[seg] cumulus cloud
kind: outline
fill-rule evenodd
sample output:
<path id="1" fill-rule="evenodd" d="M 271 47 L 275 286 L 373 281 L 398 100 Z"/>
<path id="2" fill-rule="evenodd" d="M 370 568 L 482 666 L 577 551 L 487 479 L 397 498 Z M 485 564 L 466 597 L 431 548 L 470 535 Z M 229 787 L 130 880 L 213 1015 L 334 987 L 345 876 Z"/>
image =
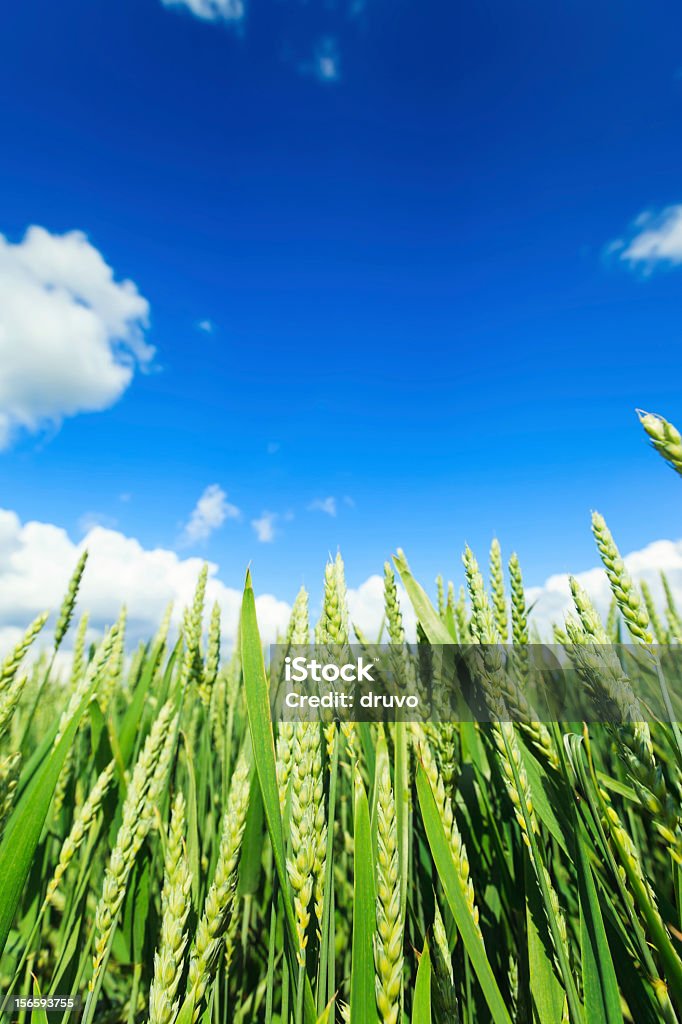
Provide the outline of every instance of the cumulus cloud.
<path id="1" fill-rule="evenodd" d="M 101 525 L 93 525 L 80 541 L 74 541 L 64 529 L 46 522 L 22 522 L 14 512 L 0 509 L 0 652 L 6 651 L 23 633 L 30 620 L 43 611 L 52 610 L 52 625 L 79 554 L 87 547 L 90 556 L 82 584 L 78 607 L 89 612 L 92 628 L 100 632 L 117 619 L 122 603 L 128 610 L 128 640 L 131 648 L 155 633 L 168 603 L 174 602 L 173 625 L 180 625 L 183 608 L 191 601 L 203 559 L 183 556 L 166 548 L 144 548 L 136 539 Z M 678 605 L 682 607 L 682 541 L 660 540 L 626 556 L 625 562 L 635 582 L 647 582 L 659 607 L 665 602 L 659 573 L 665 572 Z M 528 599 L 534 606 L 530 617 L 544 639 L 551 639 L 551 624 L 562 621 L 572 607 L 567 574 L 551 575 L 542 587 L 528 588 Z M 384 617 L 384 578 L 376 573 L 348 592 L 349 618 L 372 640 L 377 639 Z M 236 638 L 241 602 L 241 579 L 232 588 L 217 577 L 218 567 L 209 562 L 207 606 L 218 600 L 222 610 L 223 641 L 230 647 Z M 255 599 L 263 643 L 271 643 L 285 630 L 291 610 L 290 603 L 271 594 L 262 594 Z M 610 590 L 604 572 L 596 567 L 575 575 L 605 617 L 610 603 Z M 415 613 L 401 585 L 397 586 L 408 641 L 416 640 Z"/>
<path id="2" fill-rule="evenodd" d="M 270 543 L 274 541 L 275 535 L 275 523 L 278 517 L 275 513 L 264 511 L 260 518 L 256 518 L 251 521 L 251 525 L 255 532 L 259 542 L 266 543 Z"/>
<path id="3" fill-rule="evenodd" d="M 164 548 L 146 549 L 135 539 L 114 530 L 95 525 L 78 544 L 64 530 L 52 524 L 34 521 L 22 523 L 14 512 L 0 509 L 0 647 L 5 650 L 18 639 L 31 619 L 44 610 L 58 611 L 66 586 L 80 553 L 87 547 L 89 555 L 78 606 L 89 611 L 91 625 L 99 631 L 116 620 L 123 603 L 128 610 L 128 636 L 130 647 L 154 634 L 170 601 L 174 602 L 173 624 L 179 625 L 183 607 L 191 601 L 198 574 L 203 563 L 200 558 L 180 558 L 176 552 Z M 217 600 L 222 610 L 223 639 L 228 646 L 235 641 L 241 603 L 241 589 L 228 587 L 217 576 L 217 565 L 210 563 L 206 597 L 208 608 Z M 290 604 L 264 593 L 255 599 L 263 643 L 273 642 L 286 626 L 290 613 Z"/>
<path id="4" fill-rule="evenodd" d="M 82 551 L 87 548 L 89 557 L 79 596 L 79 608 L 89 612 L 92 630 L 99 632 L 116 620 L 124 603 L 127 609 L 127 635 L 130 649 L 154 634 L 170 601 L 174 603 L 173 626 L 181 624 L 182 609 L 191 602 L 203 560 L 197 557 L 182 558 L 174 551 L 162 548 L 144 548 L 138 540 L 97 524 L 78 543 L 64 529 L 50 523 L 34 521 L 22 522 L 14 512 L 0 509 L 0 652 L 6 651 L 23 633 L 29 621 L 45 610 L 51 610 L 53 623 L 75 564 Z M 356 587 L 347 589 L 350 621 L 356 623 L 369 638 L 377 638 L 383 619 L 383 577 L 375 574 Z M 222 632 L 227 647 L 236 640 L 242 594 L 238 587 L 230 587 L 217 577 L 218 567 L 210 562 L 206 598 L 208 608 L 217 600 L 222 610 Z M 271 643 L 284 632 L 291 612 L 291 604 L 271 594 L 261 594 L 255 599 L 262 642 Z M 398 587 L 408 638 L 415 640 L 416 619 L 403 589 Z"/>
<path id="5" fill-rule="evenodd" d="M 660 606 L 664 606 L 664 595 L 660 575 L 662 571 L 666 574 L 676 600 L 682 606 L 682 541 L 660 540 L 626 556 L 624 560 L 630 574 L 637 583 L 644 581 L 650 588 L 655 602 Z M 528 589 L 528 602 L 534 605 L 531 615 L 531 621 L 536 624 L 543 639 L 550 640 L 552 623 L 562 623 L 567 612 L 573 609 L 567 574 L 558 574 L 549 577 L 543 586 Z M 574 575 L 588 593 L 600 613 L 605 617 L 611 601 L 611 590 L 603 569 L 596 567 Z"/>
<path id="6" fill-rule="evenodd" d="M 20 243 L 13 244 L 0 234 L 0 448 L 6 448 L 19 430 L 36 431 L 47 424 L 57 427 L 66 416 L 106 409 L 118 401 L 130 384 L 136 367 L 149 364 L 155 351 L 144 341 L 144 329 L 148 323 L 149 305 L 131 280 L 116 281 L 113 270 L 97 250 L 79 230 L 56 236 L 39 226 L 30 227 Z"/>
<path id="7" fill-rule="evenodd" d="M 664 608 L 665 600 L 660 573 L 665 572 L 678 607 L 682 607 L 682 541 L 660 540 L 627 555 L 624 560 L 629 572 L 636 583 L 646 582 L 658 607 Z M 527 588 L 528 605 L 533 605 L 530 620 L 538 629 L 543 640 L 552 640 L 552 624 L 562 624 L 567 613 L 573 610 L 567 574 L 556 574 L 549 577 L 542 586 Z M 376 639 L 384 616 L 383 577 L 374 574 L 358 587 L 348 591 L 350 617 L 370 639 Z M 603 569 L 596 567 L 573 574 L 590 596 L 600 614 L 605 618 L 611 602 L 611 590 Z M 412 606 L 400 584 L 398 588 L 408 640 L 414 640 L 416 635 L 416 620 Z"/>
<path id="8" fill-rule="evenodd" d="M 350 622 L 357 626 L 370 641 L 375 641 L 384 622 L 385 607 L 384 602 L 384 578 L 379 575 L 373 575 L 356 588 L 348 588 L 347 595 Z M 398 597 L 403 615 L 403 623 L 408 641 L 413 642 L 416 638 L 416 616 L 404 589 L 398 584 Z M 383 643 L 387 641 L 385 630 L 382 637 Z"/>
<path id="9" fill-rule="evenodd" d="M 245 5 L 243 0 L 162 0 L 163 6 L 185 8 L 197 18 L 208 21 L 240 22 L 245 14 Z"/>
<path id="10" fill-rule="evenodd" d="M 188 546 L 205 540 L 228 519 L 236 519 L 240 517 L 240 510 L 234 505 L 228 502 L 226 493 L 217 483 L 208 485 L 197 502 L 183 531 L 180 542 L 182 546 Z"/>
<path id="11" fill-rule="evenodd" d="M 611 245 L 611 251 L 619 251 L 619 258 L 633 266 L 641 266 L 649 272 L 657 265 L 678 265 L 682 263 L 682 203 L 668 207 L 659 212 L 647 211 L 641 214 L 634 223 L 634 231 L 629 240 L 619 240 Z"/>
<path id="12" fill-rule="evenodd" d="M 197 322 L 197 329 L 204 333 L 208 334 L 212 334 L 215 330 L 215 326 L 213 322 L 209 319 L 205 319 Z"/>
<path id="13" fill-rule="evenodd" d="M 320 511 L 332 517 L 337 516 L 337 503 L 335 497 L 330 496 L 325 498 L 318 498 L 312 501 L 308 507 L 309 510 L 314 511 Z"/>

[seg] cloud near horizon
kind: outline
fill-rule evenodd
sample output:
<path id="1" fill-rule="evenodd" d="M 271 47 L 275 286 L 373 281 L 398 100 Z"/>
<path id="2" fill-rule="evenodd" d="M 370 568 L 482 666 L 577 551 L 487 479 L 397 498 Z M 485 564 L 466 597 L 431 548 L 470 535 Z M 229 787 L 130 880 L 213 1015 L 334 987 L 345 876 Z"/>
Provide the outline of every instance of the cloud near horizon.
<path id="1" fill-rule="evenodd" d="M 128 644 L 131 649 L 154 634 L 170 601 L 174 603 L 173 624 L 180 625 L 183 608 L 191 602 L 203 558 L 181 557 L 174 551 L 162 548 L 144 548 L 139 541 L 116 530 L 95 524 L 78 543 L 62 528 L 50 523 L 34 521 L 21 522 L 16 512 L 0 509 L 0 653 L 4 653 L 20 638 L 29 622 L 42 611 L 51 610 L 53 625 L 69 579 L 80 553 L 87 548 L 89 555 L 76 613 L 88 610 L 93 630 L 101 631 L 115 621 L 124 603 L 128 612 Z M 682 541 L 659 540 L 626 556 L 625 562 L 636 582 L 647 581 L 658 604 L 664 603 L 659 573 L 665 570 L 676 600 L 682 604 Z M 531 618 L 545 639 L 551 639 L 551 623 L 562 622 L 571 605 L 567 574 L 551 575 L 543 586 L 528 589 L 528 600 L 535 603 Z M 383 620 L 383 577 L 376 573 L 348 591 L 349 617 L 371 640 L 377 636 Z M 223 611 L 222 634 L 227 649 L 235 642 L 242 596 L 241 588 L 227 586 L 219 577 L 216 563 L 208 563 L 207 608 L 217 601 Z M 286 628 L 296 587 L 283 599 L 267 592 L 255 598 L 263 643 L 272 643 Z M 608 583 L 600 567 L 575 574 L 605 616 L 611 599 Z M 398 587 L 408 640 L 415 640 L 416 616 L 402 588 Z"/>
<path id="2" fill-rule="evenodd" d="M 53 625 L 74 566 L 82 551 L 87 548 L 89 556 L 78 601 L 77 616 L 87 609 L 91 627 L 100 632 L 117 619 L 122 604 L 126 604 L 128 615 L 127 638 L 131 649 L 154 634 L 169 603 L 174 602 L 173 624 L 180 625 L 183 607 L 191 602 L 198 575 L 205 560 L 195 557 L 181 558 L 175 551 L 162 548 L 145 549 L 136 539 L 102 526 L 95 526 L 76 544 L 65 530 L 53 524 L 34 521 L 22 522 L 14 511 L 0 509 L 0 647 L 5 651 L 20 638 L 29 622 L 43 611 L 50 610 L 52 614 L 48 628 Z M 223 640 L 229 647 L 235 640 L 242 597 L 241 589 L 229 587 L 217 577 L 218 566 L 210 561 L 206 596 L 207 608 L 217 601 L 221 607 Z M 270 643 L 285 629 L 290 613 L 290 605 L 270 594 L 261 594 L 255 599 L 263 642 Z"/>
<path id="3" fill-rule="evenodd" d="M 150 366 L 155 350 L 143 339 L 149 316 L 149 304 L 131 280 L 116 281 L 113 270 L 80 230 L 56 235 L 39 226 L 31 226 L 20 243 L 12 243 L 0 234 L 0 450 L 5 449 L 23 432 L 35 433 L 45 427 L 58 428 L 64 419 L 85 412 L 101 411 L 114 405 L 129 387 L 136 369 Z"/>
<path id="4" fill-rule="evenodd" d="M 664 604 L 664 595 L 660 572 L 666 574 L 678 606 L 682 606 L 682 541 L 659 540 L 625 556 L 624 563 L 636 583 L 646 582 L 657 606 L 662 608 Z M 551 640 L 551 624 L 563 622 L 567 613 L 573 609 L 568 574 L 557 574 L 549 577 L 542 587 L 529 588 L 527 592 L 528 603 L 534 605 L 530 620 L 537 626 L 543 639 Z M 605 618 L 611 602 L 611 589 L 604 571 L 600 566 L 573 575 L 590 596 L 600 614 Z"/>

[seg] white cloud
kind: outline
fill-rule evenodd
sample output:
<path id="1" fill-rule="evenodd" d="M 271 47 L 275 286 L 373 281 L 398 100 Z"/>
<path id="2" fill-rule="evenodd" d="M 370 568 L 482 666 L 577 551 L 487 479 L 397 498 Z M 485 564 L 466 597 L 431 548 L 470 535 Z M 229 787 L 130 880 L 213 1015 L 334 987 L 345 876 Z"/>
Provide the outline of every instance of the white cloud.
<path id="1" fill-rule="evenodd" d="M 18 430 L 36 431 L 45 425 L 58 426 L 64 418 L 78 413 L 104 410 L 118 401 L 130 384 L 136 367 L 149 364 L 155 351 L 145 342 L 143 333 L 148 321 L 149 305 L 131 280 L 115 281 L 113 270 L 82 232 L 74 231 L 57 236 L 38 226 L 28 228 L 23 240 L 15 245 L 0 234 L 0 449 L 8 447 Z"/>
<path id="2" fill-rule="evenodd" d="M 205 489 L 194 508 L 181 536 L 181 544 L 187 546 L 207 539 L 214 531 L 222 526 L 226 520 L 239 518 L 241 512 L 238 508 L 227 501 L 227 493 L 217 484 L 211 484 Z"/>
<path id="3" fill-rule="evenodd" d="M 646 582 L 657 605 L 662 609 L 666 603 L 659 573 L 665 572 L 678 607 L 682 608 L 682 541 L 659 540 L 626 556 L 624 562 L 636 583 Z M 542 587 L 527 588 L 527 602 L 534 605 L 530 619 L 538 628 L 543 640 L 552 641 L 552 624 L 563 624 L 566 614 L 573 610 L 567 574 L 557 574 L 549 577 Z M 376 639 L 384 614 L 383 577 L 374 574 L 357 588 L 348 590 L 350 620 L 358 625 L 370 640 Z M 606 618 L 611 600 L 611 590 L 603 569 L 596 567 L 573 575 L 588 593 L 600 613 Z M 410 602 L 399 583 L 398 590 L 408 640 L 414 640 L 416 633 L 416 618 Z"/>
<path id="4" fill-rule="evenodd" d="M 146 549 L 135 539 L 97 525 L 77 544 L 64 530 L 52 524 L 37 522 L 22 523 L 13 511 L 0 510 L 0 645 L 4 651 L 18 639 L 31 619 L 44 610 L 51 609 L 53 623 L 71 574 L 81 551 L 87 547 L 89 556 L 79 599 L 79 609 L 89 610 L 92 626 L 99 631 L 116 620 L 122 603 L 127 606 L 129 646 L 148 639 L 157 629 L 168 603 L 174 601 L 174 625 L 180 624 L 183 607 L 191 601 L 202 560 L 198 558 L 180 558 L 176 552 L 162 548 Z M 222 610 L 223 637 L 227 645 L 235 640 L 241 602 L 241 590 L 229 587 L 217 578 L 217 565 L 210 563 L 206 597 L 208 607 L 218 600 Z M 255 599 L 263 642 L 270 643 L 285 629 L 290 613 L 289 604 L 265 593 Z"/>
<path id="5" fill-rule="evenodd" d="M 377 640 L 384 618 L 385 611 L 384 598 L 384 578 L 379 575 L 372 575 L 357 588 L 348 590 L 347 594 L 350 620 L 352 624 L 357 625 L 364 635 L 372 642 Z M 398 584 L 397 588 L 399 601 L 403 615 L 403 622 L 408 641 L 413 642 L 416 637 L 416 617 L 411 604 L 402 586 Z M 385 629 L 381 641 L 387 642 Z"/>
<path id="6" fill-rule="evenodd" d="M 676 600 L 682 605 L 682 541 L 659 540 L 626 556 L 624 561 L 635 582 L 645 581 L 650 588 L 655 602 L 661 608 L 664 604 L 664 596 L 660 576 L 661 571 L 665 572 Z M 536 624 L 543 639 L 551 640 L 551 628 L 554 623 L 563 624 L 566 613 L 573 610 L 567 574 L 558 574 L 549 577 L 542 587 L 529 588 L 527 594 L 529 604 L 535 603 L 530 620 Z M 603 569 L 596 567 L 574 576 L 588 593 L 600 613 L 605 617 L 611 601 L 611 590 Z"/>
<path id="7" fill-rule="evenodd" d="M 646 270 L 651 271 L 656 264 L 679 265 L 682 261 L 682 203 L 665 208 L 659 213 L 647 211 L 640 215 L 634 223 L 635 232 L 627 242 L 620 240 L 611 246 L 611 251 L 620 251 L 620 259 L 633 265 L 643 265 Z"/>
<path id="8" fill-rule="evenodd" d="M 314 511 L 320 511 L 332 517 L 337 516 L 337 503 L 335 497 L 330 496 L 325 498 L 319 498 L 312 501 L 308 507 L 309 510 Z"/>
<path id="9" fill-rule="evenodd" d="M 204 333 L 208 334 L 212 334 L 215 330 L 215 326 L 213 322 L 209 319 L 205 319 L 197 322 L 197 329 Z"/>
<path id="10" fill-rule="evenodd" d="M 260 518 L 252 519 L 251 525 L 256 533 L 258 541 L 264 543 L 269 543 L 273 542 L 275 535 L 275 523 L 278 517 L 275 513 L 264 511 Z"/>
<path id="11" fill-rule="evenodd" d="M 682 541 L 659 540 L 624 557 L 625 564 L 636 583 L 646 582 L 657 605 L 662 609 L 666 603 L 660 577 L 661 571 L 665 572 L 678 606 L 682 608 Z M 530 621 L 537 626 L 543 640 L 552 640 L 552 624 L 562 624 L 567 613 L 573 610 L 567 574 L 557 574 L 549 577 L 542 587 L 527 588 L 528 604 L 534 604 Z M 373 575 L 355 589 L 348 589 L 348 599 L 351 622 L 355 622 L 370 640 L 376 639 L 384 615 L 383 576 Z M 596 567 L 573 575 L 588 593 L 602 616 L 606 618 L 611 600 L 611 591 L 604 570 Z M 414 640 L 416 635 L 416 618 L 411 604 L 403 588 L 398 583 L 398 590 L 408 640 Z"/>
<path id="12" fill-rule="evenodd" d="M 100 631 L 117 619 L 122 603 L 127 606 L 129 647 L 149 638 L 157 629 L 169 601 L 174 601 L 173 625 L 180 625 L 183 608 L 191 601 L 202 560 L 196 557 L 182 558 L 174 551 L 162 548 L 146 549 L 135 539 L 98 524 L 77 544 L 64 529 L 48 523 L 32 521 L 22 523 L 14 512 L 0 509 L 0 650 L 6 651 L 23 633 L 29 621 L 42 611 L 51 610 L 53 623 L 78 555 L 87 547 L 90 555 L 79 598 L 79 609 L 88 610 L 93 629 Z M 647 581 L 659 606 L 664 602 L 660 578 L 661 569 L 666 573 L 676 599 L 682 606 L 682 541 L 660 540 L 626 556 L 625 563 L 636 582 Z M 551 624 L 562 620 L 572 607 L 566 574 L 551 576 L 542 587 L 528 589 L 528 602 L 536 602 L 531 617 L 546 640 L 551 638 Z M 383 577 L 376 574 L 348 591 L 349 617 L 371 641 L 376 639 L 384 617 Z M 229 587 L 217 577 L 218 566 L 209 562 L 207 607 L 217 600 L 222 609 L 223 639 L 227 645 L 235 641 L 242 595 L 240 589 Z M 291 610 L 289 603 L 267 593 L 255 598 L 263 643 L 271 643 L 285 630 Z M 605 616 L 610 602 L 610 591 L 603 570 L 595 567 L 576 576 Z M 416 633 L 415 613 L 401 586 L 397 586 L 408 640 L 414 641 Z"/>
<path id="13" fill-rule="evenodd" d="M 237 22 L 242 20 L 245 14 L 245 5 L 243 0 L 161 0 L 165 7 L 183 7 L 202 20 L 215 21 Z"/>

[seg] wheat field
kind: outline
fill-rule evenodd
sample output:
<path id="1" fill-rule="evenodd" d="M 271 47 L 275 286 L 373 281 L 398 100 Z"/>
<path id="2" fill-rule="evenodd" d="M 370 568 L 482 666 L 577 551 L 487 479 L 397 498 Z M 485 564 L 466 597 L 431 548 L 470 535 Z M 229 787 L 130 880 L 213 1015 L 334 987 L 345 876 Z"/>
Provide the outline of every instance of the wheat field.
<path id="1" fill-rule="evenodd" d="M 0 989 L 7 1021 L 81 1020 L 84 1024 L 257 1024 L 445 1024 L 602 1024 L 676 1022 L 682 1017 L 682 735 L 676 722 L 654 720 L 642 707 L 611 646 L 624 638 L 642 647 L 682 643 L 682 619 L 664 579 L 665 608 L 631 580 L 604 519 L 595 513 L 592 531 L 614 598 L 605 622 L 577 583 L 572 580 L 573 612 L 556 626 L 554 639 L 570 649 L 584 686 L 623 712 L 617 725 L 535 721 L 530 713 L 486 723 L 273 722 L 251 579 L 245 585 L 238 642 L 227 658 L 220 650 L 220 608 L 205 609 L 205 569 L 177 637 L 170 636 L 170 613 L 148 643 L 127 651 L 125 612 L 95 645 L 88 642 L 88 614 L 76 609 L 86 556 L 77 565 L 47 645 L 40 643 L 47 617 L 37 619 L 0 667 Z M 447 643 L 478 644 L 491 708 L 504 699 L 493 656 L 496 644 L 511 642 L 520 653 L 533 640 L 519 561 L 493 542 L 487 583 L 472 551 L 463 553 L 464 589 L 437 580 L 433 603 L 413 576 L 402 551 L 385 568 L 385 640 L 401 650 L 406 641 L 397 589 L 401 582 L 417 613 L 419 649 Z M 307 593 L 299 592 L 284 643 L 346 644 L 351 633 L 341 556 L 326 564 L 321 617 L 311 623 Z M 682 438 L 663 418 L 640 412 L 641 423 L 658 453 L 682 476 Z M 72 651 L 68 673 L 62 667 L 64 645 Z M 71 1008 L 59 1000 L 68 995 L 80 1000 Z"/>

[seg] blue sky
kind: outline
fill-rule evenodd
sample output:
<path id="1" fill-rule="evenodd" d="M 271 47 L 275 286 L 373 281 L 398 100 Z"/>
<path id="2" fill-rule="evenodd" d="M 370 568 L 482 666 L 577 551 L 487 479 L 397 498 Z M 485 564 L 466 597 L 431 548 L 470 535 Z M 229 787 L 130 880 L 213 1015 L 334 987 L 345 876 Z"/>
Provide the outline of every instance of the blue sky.
<path id="1" fill-rule="evenodd" d="M 301 581 L 317 588 L 328 551 L 343 551 L 351 582 L 364 580 L 400 544 L 421 578 L 457 574 L 465 540 L 484 556 L 493 535 L 519 553 L 529 582 L 595 564 L 588 512 L 601 510 L 625 552 L 680 532 L 680 502 L 671 476 L 647 447 L 633 412 L 638 405 L 682 422 L 681 249 L 635 245 L 644 232 L 669 230 L 682 197 L 682 9 L 675 2 L 509 2 L 250 0 L 241 18 L 211 20 L 159 1 L 26 0 L 6 19 L 0 41 L 0 232 L 16 247 L 30 224 L 58 236 L 76 229 L 149 304 L 149 326 L 137 330 L 155 356 L 132 356 L 130 384 L 101 411 L 59 416 L 13 432 L 0 456 L 3 504 L 21 517 L 57 523 L 75 537 L 96 520 L 153 547 L 173 548 L 220 562 L 222 577 L 237 585 L 249 560 L 259 585 L 290 600 Z M 192 510 L 210 484 L 227 493 L 222 526 L 187 533 Z"/>

